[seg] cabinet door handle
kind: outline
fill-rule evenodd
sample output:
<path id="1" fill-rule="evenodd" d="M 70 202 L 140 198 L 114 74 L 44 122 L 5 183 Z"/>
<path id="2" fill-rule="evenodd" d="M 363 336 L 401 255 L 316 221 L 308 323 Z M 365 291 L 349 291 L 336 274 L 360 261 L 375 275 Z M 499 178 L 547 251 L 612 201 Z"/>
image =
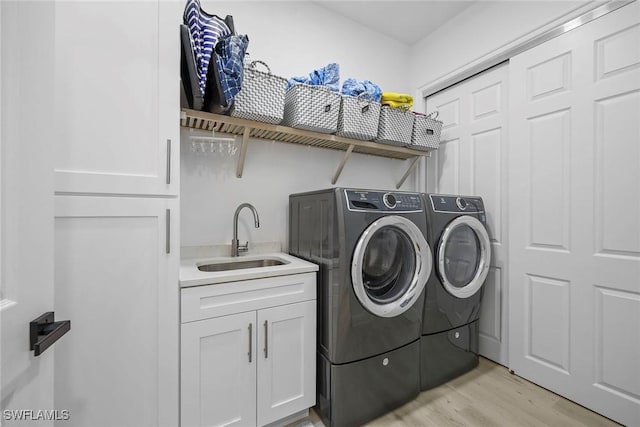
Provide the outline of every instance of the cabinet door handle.
<path id="1" fill-rule="evenodd" d="M 264 355 L 265 359 L 268 358 L 268 321 L 265 320 L 264 324 L 265 336 L 265 340 Z"/>
<path id="2" fill-rule="evenodd" d="M 165 244 L 165 248 L 166 254 L 170 254 L 171 250 L 171 235 L 170 237 L 171 231 L 171 211 L 170 209 L 166 209 L 166 229 L 165 231 L 166 235 Z"/>
<path id="3" fill-rule="evenodd" d="M 166 183 L 167 185 L 171 184 L 171 139 L 167 139 L 167 153 L 166 160 L 167 158 L 166 171 Z"/>
<path id="4" fill-rule="evenodd" d="M 250 323 L 248 327 L 249 335 L 249 344 L 248 359 L 249 363 L 252 363 L 252 323 Z"/>

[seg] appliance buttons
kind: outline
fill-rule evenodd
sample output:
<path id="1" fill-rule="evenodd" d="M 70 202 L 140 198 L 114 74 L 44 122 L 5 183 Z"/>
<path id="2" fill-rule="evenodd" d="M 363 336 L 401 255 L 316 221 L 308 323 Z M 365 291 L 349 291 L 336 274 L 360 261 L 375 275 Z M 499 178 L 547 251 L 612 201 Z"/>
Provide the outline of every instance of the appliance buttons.
<path id="1" fill-rule="evenodd" d="M 397 202 L 396 198 L 393 194 L 389 193 L 387 193 L 383 195 L 383 201 L 386 207 L 390 209 L 394 209 L 396 206 Z"/>

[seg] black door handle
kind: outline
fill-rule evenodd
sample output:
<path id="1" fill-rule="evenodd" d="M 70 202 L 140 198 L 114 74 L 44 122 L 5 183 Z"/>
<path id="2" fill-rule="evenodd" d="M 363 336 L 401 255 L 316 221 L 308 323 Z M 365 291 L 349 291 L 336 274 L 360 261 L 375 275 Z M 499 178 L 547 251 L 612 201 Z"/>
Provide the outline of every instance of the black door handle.
<path id="1" fill-rule="evenodd" d="M 54 312 L 47 312 L 30 322 L 30 350 L 34 350 L 34 356 L 38 356 L 41 354 L 61 337 L 70 330 L 71 321 L 69 320 L 55 322 Z"/>

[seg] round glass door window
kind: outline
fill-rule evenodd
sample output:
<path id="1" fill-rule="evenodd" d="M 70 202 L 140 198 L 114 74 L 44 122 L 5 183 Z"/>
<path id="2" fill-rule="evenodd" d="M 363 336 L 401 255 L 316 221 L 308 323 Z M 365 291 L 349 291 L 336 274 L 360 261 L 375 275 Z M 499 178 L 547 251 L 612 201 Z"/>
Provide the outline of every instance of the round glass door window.
<path id="1" fill-rule="evenodd" d="M 462 216 L 451 222 L 446 228 L 441 238 L 438 250 L 438 271 L 444 287 L 453 295 L 460 298 L 465 298 L 474 294 L 481 288 L 488 273 L 491 253 L 489 237 L 483 224 L 475 218 L 470 216 Z"/>
<path id="2" fill-rule="evenodd" d="M 362 305 L 372 313 L 382 317 L 391 317 L 399 315 L 411 307 L 423 289 L 432 267 L 431 251 L 422 233 L 414 223 L 403 217 L 390 216 L 381 218 L 370 225 L 361 236 L 354 253 L 352 268 L 352 279 L 355 294 Z"/>

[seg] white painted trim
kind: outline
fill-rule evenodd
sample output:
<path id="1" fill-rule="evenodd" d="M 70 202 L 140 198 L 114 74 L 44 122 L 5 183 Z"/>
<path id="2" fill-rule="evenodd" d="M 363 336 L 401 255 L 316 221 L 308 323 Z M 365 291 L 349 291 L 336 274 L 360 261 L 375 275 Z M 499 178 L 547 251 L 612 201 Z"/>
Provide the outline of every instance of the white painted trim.
<path id="1" fill-rule="evenodd" d="M 2 90 L 3 83 L 2 74 L 2 27 L 2 13 L 3 3 L 0 1 L 0 313 L 7 308 L 9 307 L 8 303 L 9 301 L 4 299 L 2 290 L 4 281 L 3 270 L 3 248 L 5 239 L 3 237 L 3 232 L 4 226 L 2 218 L 3 218 L 3 207 L 2 198 L 5 193 L 2 186 L 2 152 L 4 148 L 4 144 L 2 134 L 2 99 L 3 101 Z M 0 343 L 2 340 L 2 316 L 0 315 Z M 2 385 L 2 374 L 0 369 L 0 388 Z M 0 366 L 2 366 L 2 356 L 0 351 Z"/>
<path id="2" fill-rule="evenodd" d="M 512 56 L 531 48 L 547 40 L 577 27 L 635 1 L 636 0 L 625 0 L 623 1 L 609 1 L 605 3 L 593 1 L 587 3 L 537 29 L 517 38 L 494 50 L 458 68 L 447 73 L 433 81 L 418 88 L 424 99 L 437 92 L 460 82 L 474 75 L 486 70 L 507 60 Z"/>
<path id="3" fill-rule="evenodd" d="M 3 87 L 2 73 L 2 2 L 0 2 L 0 311 L 2 311 L 5 300 L 3 298 L 3 251 L 4 241 L 3 234 L 4 226 L 2 218 L 3 218 L 3 207 L 4 205 L 2 200 L 5 193 L 2 189 L 2 169 L 2 152 L 4 148 L 4 141 L 2 135 L 2 100 L 4 99 L 2 95 L 2 85 Z"/>

